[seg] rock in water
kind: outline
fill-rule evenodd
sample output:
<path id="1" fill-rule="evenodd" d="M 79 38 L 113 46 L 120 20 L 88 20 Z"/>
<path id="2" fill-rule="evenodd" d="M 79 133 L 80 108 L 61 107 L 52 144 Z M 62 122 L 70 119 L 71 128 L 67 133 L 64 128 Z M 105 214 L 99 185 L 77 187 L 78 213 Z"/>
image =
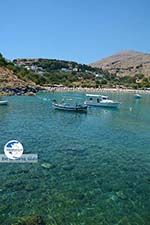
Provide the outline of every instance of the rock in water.
<path id="1" fill-rule="evenodd" d="M 73 169 L 74 169 L 74 165 L 65 165 L 61 168 L 63 168 L 63 170 L 70 171 Z"/>
<path id="2" fill-rule="evenodd" d="M 42 218 L 40 218 L 42 217 L 37 215 L 33 215 L 31 216 L 26 216 L 19 218 L 19 220 L 15 223 L 13 224 L 16 225 L 45 225 L 45 224 Z"/>
<path id="3" fill-rule="evenodd" d="M 52 169 L 56 167 L 56 165 L 48 163 L 42 163 L 41 166 L 42 167 L 46 169 Z"/>
<path id="4" fill-rule="evenodd" d="M 122 192 L 124 191 L 118 191 L 117 193 L 116 191 L 116 195 L 119 196 L 117 197 L 123 200 L 126 200 L 127 198 L 127 196 Z"/>

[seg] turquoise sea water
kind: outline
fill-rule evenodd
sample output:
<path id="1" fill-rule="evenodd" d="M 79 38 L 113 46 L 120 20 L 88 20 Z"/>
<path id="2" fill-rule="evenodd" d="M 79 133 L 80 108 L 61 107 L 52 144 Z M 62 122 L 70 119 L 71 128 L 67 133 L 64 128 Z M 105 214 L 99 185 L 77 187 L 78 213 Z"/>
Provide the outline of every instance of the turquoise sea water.
<path id="1" fill-rule="evenodd" d="M 122 102 L 119 110 L 99 108 L 89 108 L 87 114 L 70 113 L 66 112 L 56 111 L 51 108 L 51 102 L 54 98 L 59 100 L 64 97 L 70 98 L 75 97 L 84 99 L 85 93 L 39 93 L 36 97 L 20 96 L 7 97 L 9 104 L 8 106 L 0 106 L 0 154 L 3 154 L 3 148 L 6 142 L 13 139 L 19 140 L 24 146 L 25 153 L 37 153 L 39 158 L 38 164 L 4 164 L 0 163 L 0 225 L 24 224 L 69 225 L 150 225 L 150 94 L 142 95 L 142 99 L 136 100 L 132 93 L 109 93 L 109 96 Z M 43 222 L 35 223 L 32 222 L 37 215 L 42 216 Z M 26 223 L 18 222 L 26 219 L 32 221 Z M 49 168 L 44 168 L 43 163 L 48 163 Z"/>

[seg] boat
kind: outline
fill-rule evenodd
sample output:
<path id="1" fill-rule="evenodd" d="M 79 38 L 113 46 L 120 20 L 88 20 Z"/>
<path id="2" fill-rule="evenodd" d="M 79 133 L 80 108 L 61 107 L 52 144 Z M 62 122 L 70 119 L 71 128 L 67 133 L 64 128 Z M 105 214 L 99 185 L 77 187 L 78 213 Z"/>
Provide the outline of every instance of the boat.
<path id="1" fill-rule="evenodd" d="M 55 100 L 53 100 L 52 105 L 53 108 L 57 110 L 67 111 L 82 112 L 87 112 L 87 105 L 83 104 L 82 105 L 80 104 L 75 104 L 67 103 L 61 102 L 63 103 L 57 103 L 57 101 Z"/>
<path id="2" fill-rule="evenodd" d="M 8 101 L 6 100 L 0 100 L 0 105 L 7 105 L 8 103 Z"/>
<path id="3" fill-rule="evenodd" d="M 136 94 L 134 95 L 136 99 L 138 99 L 142 98 L 142 95 L 138 94 Z"/>
<path id="4" fill-rule="evenodd" d="M 112 108 L 116 108 L 118 107 L 120 103 L 116 101 L 114 101 L 108 98 L 108 96 L 105 96 L 97 94 L 86 94 L 87 100 L 85 102 L 86 105 L 92 107 L 103 107 Z"/>

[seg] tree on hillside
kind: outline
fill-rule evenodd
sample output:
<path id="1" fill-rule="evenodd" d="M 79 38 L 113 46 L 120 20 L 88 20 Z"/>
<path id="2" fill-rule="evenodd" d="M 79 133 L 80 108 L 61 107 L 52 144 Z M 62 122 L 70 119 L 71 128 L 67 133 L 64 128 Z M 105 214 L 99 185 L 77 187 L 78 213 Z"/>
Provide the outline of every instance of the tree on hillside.
<path id="1" fill-rule="evenodd" d="M 6 60 L 5 59 L 1 53 L 0 54 L 0 66 L 6 66 L 7 64 Z"/>

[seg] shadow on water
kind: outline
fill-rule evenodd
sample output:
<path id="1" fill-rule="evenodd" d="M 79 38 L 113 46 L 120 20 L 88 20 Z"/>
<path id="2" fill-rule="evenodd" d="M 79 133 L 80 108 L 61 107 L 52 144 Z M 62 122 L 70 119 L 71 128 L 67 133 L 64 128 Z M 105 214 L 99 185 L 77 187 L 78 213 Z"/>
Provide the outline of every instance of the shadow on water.
<path id="1" fill-rule="evenodd" d="M 104 120 L 104 117 L 111 116 L 113 117 L 113 115 L 117 115 L 115 114 L 120 112 L 120 109 L 118 108 L 114 108 L 98 107 L 89 107 L 88 110 L 88 116 L 91 117 L 102 117 Z"/>
<path id="2" fill-rule="evenodd" d="M 0 105 L 0 121 L 4 119 L 4 117 L 6 117 L 9 113 L 11 110 L 11 106 L 9 105 Z"/>
<path id="3" fill-rule="evenodd" d="M 73 125 L 73 123 L 76 127 L 80 125 L 81 125 L 81 124 L 87 117 L 87 113 L 82 112 L 78 113 L 80 112 L 63 111 L 59 110 L 51 109 L 51 116 L 55 121 L 56 119 L 56 123 L 60 125 L 59 126 Z"/>

